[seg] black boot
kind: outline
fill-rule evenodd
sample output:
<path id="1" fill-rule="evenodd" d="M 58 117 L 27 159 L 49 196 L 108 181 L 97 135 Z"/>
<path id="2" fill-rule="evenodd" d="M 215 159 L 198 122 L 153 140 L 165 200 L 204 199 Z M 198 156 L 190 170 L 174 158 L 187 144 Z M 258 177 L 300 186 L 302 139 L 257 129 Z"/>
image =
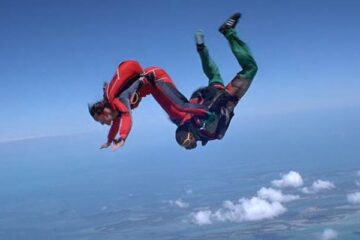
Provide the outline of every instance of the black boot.
<path id="1" fill-rule="evenodd" d="M 229 29 L 235 28 L 241 16 L 241 13 L 236 13 L 234 14 L 229 18 L 220 26 L 219 31 L 223 34 Z"/>

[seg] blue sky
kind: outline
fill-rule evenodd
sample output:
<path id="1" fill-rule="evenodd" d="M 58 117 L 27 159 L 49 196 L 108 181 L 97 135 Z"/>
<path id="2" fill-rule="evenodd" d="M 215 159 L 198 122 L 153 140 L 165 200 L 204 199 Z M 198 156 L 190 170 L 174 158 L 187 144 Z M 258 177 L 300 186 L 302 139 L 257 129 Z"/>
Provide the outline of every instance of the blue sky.
<path id="1" fill-rule="evenodd" d="M 314 113 L 334 114 L 334 119 L 342 117 L 352 124 L 342 127 L 348 132 L 358 125 L 352 119 L 359 119 L 360 97 L 358 93 L 360 89 L 360 51 L 359 16 L 360 1 L 339 1 L 287 1 L 283 0 L 225 1 L 186 0 L 158 1 L 92 1 L 39 1 L 2 0 L 0 4 L 0 69 L 2 110 L 0 116 L 0 141 L 31 137 L 101 131 L 106 137 L 107 129 L 93 122 L 87 111 L 87 104 L 101 98 L 102 82 L 110 80 L 118 63 L 126 59 L 136 59 L 144 66 L 157 65 L 162 67 L 170 74 L 180 90 L 188 97 L 195 88 L 206 84 L 206 78 L 203 74 L 193 41 L 193 33 L 199 28 L 205 32 L 206 42 L 214 59 L 218 63 L 225 81 L 229 80 L 240 70 L 224 39 L 217 31 L 218 26 L 232 13 L 238 11 L 243 12 L 243 17 L 237 29 L 241 38 L 248 43 L 259 66 L 259 72 L 238 110 L 231 128 L 236 133 L 241 127 L 238 123 L 247 123 L 254 126 L 290 115 L 311 119 Z M 172 136 L 175 129 L 167 119 L 161 108 L 148 96 L 134 114 L 134 128 L 139 138 L 150 128 L 166 131 L 166 136 Z M 322 123 L 312 126 L 315 132 Z"/>

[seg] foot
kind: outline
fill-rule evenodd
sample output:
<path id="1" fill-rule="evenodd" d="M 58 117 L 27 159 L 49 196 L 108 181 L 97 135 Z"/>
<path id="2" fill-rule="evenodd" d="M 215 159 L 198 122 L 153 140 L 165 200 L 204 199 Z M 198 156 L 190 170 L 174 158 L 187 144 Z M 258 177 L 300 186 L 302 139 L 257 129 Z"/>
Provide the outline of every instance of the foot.
<path id="1" fill-rule="evenodd" d="M 228 29 L 232 29 L 235 28 L 241 16 L 241 13 L 236 13 L 234 14 L 229 18 L 220 26 L 219 30 L 223 35 Z"/>
<path id="2" fill-rule="evenodd" d="M 195 42 L 198 50 L 201 50 L 204 46 L 204 33 L 200 30 L 196 31 L 196 32 L 194 36 L 195 38 Z"/>

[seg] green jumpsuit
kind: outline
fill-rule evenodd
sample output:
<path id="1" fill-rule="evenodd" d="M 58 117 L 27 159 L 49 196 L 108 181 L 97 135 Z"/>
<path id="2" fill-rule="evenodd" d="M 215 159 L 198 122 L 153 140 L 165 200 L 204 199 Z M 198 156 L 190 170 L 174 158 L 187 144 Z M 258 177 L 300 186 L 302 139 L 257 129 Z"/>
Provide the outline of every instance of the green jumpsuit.
<path id="1" fill-rule="evenodd" d="M 217 111 L 213 117 L 192 120 L 191 129 L 197 139 L 205 143 L 209 140 L 216 139 L 221 139 L 224 135 L 230 123 L 230 121 L 233 115 L 233 111 L 240 98 L 245 94 L 257 72 L 257 65 L 248 48 L 244 42 L 238 38 L 236 31 L 233 29 L 229 29 L 225 31 L 224 35 L 228 42 L 233 53 L 242 69 L 240 72 L 238 72 L 231 82 L 226 85 L 225 90 L 226 95 L 230 97 L 231 100 L 225 102 L 221 102 L 219 108 L 228 108 L 231 116 L 224 120 L 221 115 L 223 111 Z M 200 89 L 193 94 L 192 99 L 200 96 L 205 99 L 204 104 L 206 105 L 217 104 L 214 99 L 219 96 L 218 92 L 224 92 L 224 83 L 218 67 L 212 59 L 206 46 L 203 45 L 197 49 L 200 57 L 203 70 L 208 79 L 208 87 Z M 199 124 L 194 124 L 195 121 Z"/>

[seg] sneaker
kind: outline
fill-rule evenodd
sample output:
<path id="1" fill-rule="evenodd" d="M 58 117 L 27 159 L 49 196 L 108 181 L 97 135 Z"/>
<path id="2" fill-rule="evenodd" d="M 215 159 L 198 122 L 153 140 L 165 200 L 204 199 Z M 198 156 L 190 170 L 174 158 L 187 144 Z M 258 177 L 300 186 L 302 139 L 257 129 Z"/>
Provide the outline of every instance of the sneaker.
<path id="1" fill-rule="evenodd" d="M 227 19 L 225 23 L 224 23 L 220 26 L 219 30 L 223 35 L 226 31 L 226 30 L 230 29 L 235 28 L 241 16 L 241 13 L 236 13 L 231 16 L 231 17 Z"/>
<path id="2" fill-rule="evenodd" d="M 199 31 L 196 31 L 195 36 L 194 34 L 195 38 L 196 45 L 204 45 L 204 34 L 201 30 L 197 30 Z"/>

